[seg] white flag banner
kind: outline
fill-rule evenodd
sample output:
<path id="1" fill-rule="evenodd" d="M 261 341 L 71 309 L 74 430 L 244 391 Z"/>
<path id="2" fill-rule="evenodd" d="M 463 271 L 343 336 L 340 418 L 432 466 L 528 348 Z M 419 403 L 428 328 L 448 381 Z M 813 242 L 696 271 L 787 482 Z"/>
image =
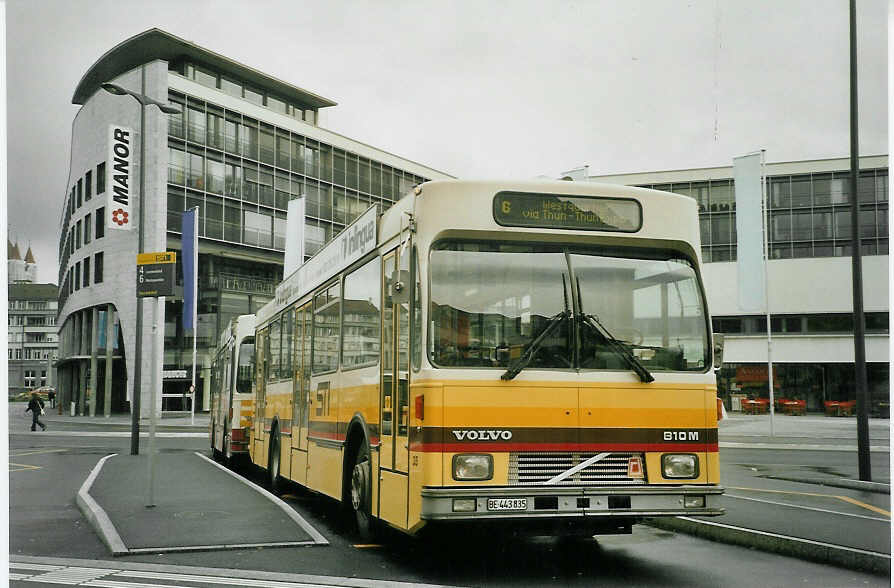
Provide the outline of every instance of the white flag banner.
<path id="1" fill-rule="evenodd" d="M 288 201 L 284 269 L 283 278 L 288 277 L 304 263 L 305 198 L 303 197 Z"/>
<path id="2" fill-rule="evenodd" d="M 738 306 L 741 311 L 757 311 L 764 310 L 765 290 L 764 248 L 762 214 L 762 177 L 761 153 L 734 158 L 734 179 L 736 210 L 738 291 Z"/>

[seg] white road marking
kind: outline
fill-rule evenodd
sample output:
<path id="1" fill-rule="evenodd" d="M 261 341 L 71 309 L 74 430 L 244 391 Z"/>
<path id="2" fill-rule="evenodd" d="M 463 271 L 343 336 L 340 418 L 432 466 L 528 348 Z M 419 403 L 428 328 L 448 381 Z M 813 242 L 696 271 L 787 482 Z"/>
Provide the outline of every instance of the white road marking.
<path id="1" fill-rule="evenodd" d="M 10 568 L 17 569 L 35 570 L 42 571 L 49 571 L 61 569 L 63 566 L 40 564 L 20 562 L 10 562 Z"/>
<path id="2" fill-rule="evenodd" d="M 59 569 L 36 575 L 25 579 L 23 581 L 74 585 L 78 585 L 114 573 L 114 569 L 78 567 L 64 567 Z"/>
<path id="3" fill-rule="evenodd" d="M 857 514 L 846 513 L 827 509 L 797 505 L 781 502 L 742 496 L 726 493 L 723 496 L 732 498 L 782 506 L 831 514 L 872 520 L 890 523 L 889 519 Z"/>
<path id="4" fill-rule="evenodd" d="M 89 560 L 10 555 L 9 578 L 20 581 L 37 582 L 105 588 L 177 588 L 198 583 L 256 588 L 318 588 L 341 587 L 376 588 L 384 584 L 394 587 L 419 588 L 441 588 L 440 585 L 393 581 L 385 582 L 370 579 L 269 572 L 253 570 L 243 570 L 135 563 L 126 563 L 118 561 L 103 561 L 104 566 L 91 567 L 78 564 Z M 152 580 L 169 581 L 173 584 L 151 583 Z M 18 573 L 22 571 L 30 571 L 35 573 Z"/>
<path id="5" fill-rule="evenodd" d="M 160 573 L 152 572 L 122 571 L 115 575 L 119 576 L 163 580 L 173 580 L 219 584 L 256 587 L 265 588 L 326 588 L 327 585 L 263 580 L 232 578 L 227 578 L 211 576 Z"/>
<path id="6" fill-rule="evenodd" d="M 126 582 L 102 579 L 98 579 L 81 584 L 83 586 L 89 586 L 99 588 L 183 588 L 182 584 L 173 585 Z"/>

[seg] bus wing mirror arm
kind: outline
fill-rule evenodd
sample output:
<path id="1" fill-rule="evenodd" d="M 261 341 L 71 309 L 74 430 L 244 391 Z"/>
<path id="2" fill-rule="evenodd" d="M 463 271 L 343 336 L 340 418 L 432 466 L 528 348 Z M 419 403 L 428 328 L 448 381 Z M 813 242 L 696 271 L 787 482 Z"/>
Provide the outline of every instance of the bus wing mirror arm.
<path id="1" fill-rule="evenodd" d="M 713 333 L 713 368 L 716 370 L 721 368 L 723 361 L 724 339 L 724 335 L 720 333 Z"/>
<path id="2" fill-rule="evenodd" d="M 391 295 L 393 303 L 398 304 L 410 303 L 410 278 L 408 270 L 396 270 L 392 273 L 391 280 Z"/>

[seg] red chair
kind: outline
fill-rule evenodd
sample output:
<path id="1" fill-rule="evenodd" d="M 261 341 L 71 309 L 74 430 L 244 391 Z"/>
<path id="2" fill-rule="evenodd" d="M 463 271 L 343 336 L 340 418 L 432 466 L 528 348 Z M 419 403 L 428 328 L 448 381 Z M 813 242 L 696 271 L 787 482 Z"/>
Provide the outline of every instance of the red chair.
<path id="1" fill-rule="evenodd" d="M 783 408 L 785 414 L 802 416 L 806 414 L 806 400 L 787 400 L 784 404 Z"/>

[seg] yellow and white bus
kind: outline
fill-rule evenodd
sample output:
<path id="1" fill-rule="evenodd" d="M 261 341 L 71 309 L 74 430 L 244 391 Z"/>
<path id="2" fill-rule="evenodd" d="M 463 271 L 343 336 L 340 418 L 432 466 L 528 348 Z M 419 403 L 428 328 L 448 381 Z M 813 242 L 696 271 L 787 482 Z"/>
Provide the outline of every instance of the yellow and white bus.
<path id="1" fill-rule="evenodd" d="M 251 424 L 255 362 L 254 357 L 255 315 L 241 315 L 233 318 L 221 334 L 211 371 L 211 406 L 209 423 L 212 455 L 216 458 L 224 458 L 228 463 L 234 458 L 248 457 L 249 428 Z"/>
<path id="2" fill-rule="evenodd" d="M 284 478 L 339 500 L 352 510 L 363 535 L 378 521 L 411 534 L 443 524 L 491 522 L 540 533 L 624 533 L 643 516 L 720 515 L 716 393 L 710 324 L 700 272 L 700 244 L 696 202 L 684 196 L 639 188 L 562 181 L 505 183 L 449 180 L 423 183 L 381 216 L 372 207 L 279 286 L 275 300 L 257 312 L 257 369 L 250 446 L 252 462 L 266 469 L 272 486 Z"/>

